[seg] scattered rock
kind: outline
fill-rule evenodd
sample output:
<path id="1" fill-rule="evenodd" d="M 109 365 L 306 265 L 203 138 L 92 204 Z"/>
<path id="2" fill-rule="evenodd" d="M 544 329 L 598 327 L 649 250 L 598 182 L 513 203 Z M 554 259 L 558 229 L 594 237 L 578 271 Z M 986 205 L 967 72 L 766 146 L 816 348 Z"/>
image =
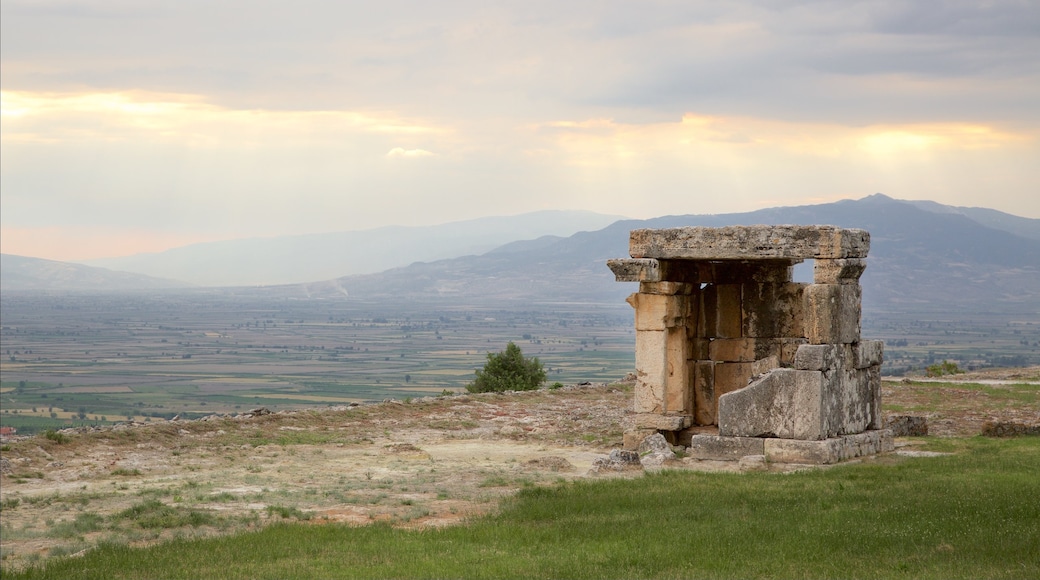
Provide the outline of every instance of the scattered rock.
<path id="1" fill-rule="evenodd" d="M 548 456 L 530 460 L 525 463 L 525 467 L 528 469 L 541 471 L 545 470 L 553 472 L 568 472 L 576 470 L 574 465 L 565 458 L 557 456 Z"/>
<path id="2" fill-rule="evenodd" d="M 597 473 L 605 471 L 624 471 L 641 470 L 643 466 L 640 460 L 639 454 L 633 451 L 613 449 L 608 458 L 598 458 L 593 463 L 592 472 Z"/>
<path id="3" fill-rule="evenodd" d="M 892 431 L 894 436 L 898 437 L 913 436 L 928 436 L 928 423 L 926 417 L 905 415 L 897 415 L 886 417 L 884 421 L 884 428 Z"/>
<path id="4" fill-rule="evenodd" d="M 988 421 L 983 424 L 981 434 L 988 437 L 1004 437 L 1033 436 L 1040 435 L 1040 425 L 1027 425 L 1022 423 L 999 421 Z"/>
<path id="5" fill-rule="evenodd" d="M 6 458 L 0 458 L 0 473 L 9 474 L 13 472 L 13 468 L 12 468 L 10 460 Z"/>

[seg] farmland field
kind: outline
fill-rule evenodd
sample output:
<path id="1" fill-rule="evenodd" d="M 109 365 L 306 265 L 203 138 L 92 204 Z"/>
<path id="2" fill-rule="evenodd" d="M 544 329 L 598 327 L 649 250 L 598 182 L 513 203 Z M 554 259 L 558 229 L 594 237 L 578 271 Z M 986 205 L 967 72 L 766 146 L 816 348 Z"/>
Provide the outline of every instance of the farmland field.
<path id="1" fill-rule="evenodd" d="M 94 294 L 51 294 L 6 292 L 0 298 L 2 355 L 0 362 L 0 422 L 24 434 L 55 427 L 182 416 L 186 418 L 265 407 L 275 410 L 421 397 L 462 390 L 486 360 L 487 353 L 501 351 L 510 340 L 546 365 L 549 383 L 605 382 L 619 379 L 634 369 L 634 336 L 631 307 L 624 303 L 522 303 L 499 300 L 480 303 L 440 300 L 425 302 L 378 303 L 351 299 L 309 299 L 253 289 L 223 289 L 154 293 Z M 885 312 L 864 314 L 863 337 L 886 340 L 884 373 L 902 375 L 948 359 L 967 369 L 1040 364 L 1040 314 L 978 313 L 913 314 Z"/>
<path id="2" fill-rule="evenodd" d="M 182 293 L 102 295 L 38 295 L 5 293 L 2 300 L 2 423 L 29 432 L 58 425 L 109 423 L 121 420 L 201 416 L 264 406 L 273 410 L 425 396 L 463 389 L 485 361 L 487 353 L 501 351 L 509 341 L 516 342 L 527 356 L 537 356 L 545 366 L 551 382 L 609 381 L 621 378 L 634 368 L 632 314 L 627 304 L 608 305 L 376 304 L 352 300 L 301 300 L 199 291 Z"/>

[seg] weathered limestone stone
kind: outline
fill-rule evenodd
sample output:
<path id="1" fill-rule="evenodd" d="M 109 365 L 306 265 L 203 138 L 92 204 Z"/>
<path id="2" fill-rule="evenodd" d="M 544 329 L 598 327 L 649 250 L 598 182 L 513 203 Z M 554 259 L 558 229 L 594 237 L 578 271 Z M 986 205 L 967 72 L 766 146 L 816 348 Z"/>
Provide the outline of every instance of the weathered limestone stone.
<path id="1" fill-rule="evenodd" d="M 709 284 L 700 291 L 701 299 L 698 328 L 701 337 L 740 338 L 742 326 L 741 289 L 740 284 L 731 284 L 715 285 Z"/>
<path id="2" fill-rule="evenodd" d="M 863 230 L 838 228 L 833 226 L 801 226 L 779 225 L 775 226 L 734 226 L 717 228 L 701 227 L 685 227 L 665 229 L 647 229 L 633 230 L 630 234 L 630 255 L 634 258 L 664 258 L 698 260 L 807 259 L 863 258 L 869 252 L 869 234 Z"/>
<path id="3" fill-rule="evenodd" d="M 776 463 L 823 464 L 837 463 L 843 459 L 844 442 L 839 438 L 816 441 L 785 439 L 766 439 L 764 445 L 765 454 L 768 461 Z"/>
<path id="4" fill-rule="evenodd" d="M 666 337 L 667 331 L 636 331 L 636 337 L 635 354 L 637 374 L 635 389 L 635 399 L 634 408 L 637 413 L 660 413 L 664 411 L 665 387 L 667 380 L 667 362 Z"/>
<path id="5" fill-rule="evenodd" d="M 616 281 L 623 282 L 661 281 L 662 279 L 658 260 L 654 259 L 645 258 L 643 259 L 612 259 L 607 261 L 607 265 L 615 275 Z"/>
<path id="6" fill-rule="evenodd" d="M 687 451 L 688 456 L 697 459 L 722 460 L 738 460 L 742 457 L 750 455 L 765 455 L 765 439 L 748 437 L 726 437 L 702 434 L 692 435 L 690 445 Z"/>
<path id="7" fill-rule="evenodd" d="M 715 393 L 714 362 L 709 360 L 694 362 L 694 374 L 695 422 L 699 425 L 711 425 L 716 423 L 717 398 Z"/>
<path id="8" fill-rule="evenodd" d="M 718 422 L 720 435 L 734 437 L 776 437 L 792 439 L 817 440 L 826 438 L 826 428 L 823 415 L 824 378 L 822 372 L 787 369 L 775 369 L 741 390 L 721 395 L 719 399 Z"/>
<path id="9" fill-rule="evenodd" d="M 861 291 L 859 285 L 831 285 L 814 284 L 806 286 L 805 325 L 805 335 L 810 344 L 845 343 L 853 343 L 858 341 L 860 336 L 860 315 Z"/>
<path id="10" fill-rule="evenodd" d="M 786 366 L 793 365 L 797 351 L 800 346 L 808 343 L 807 339 L 799 337 L 800 338 L 784 338 L 780 339 L 781 343 L 781 350 L 780 361 L 781 365 Z"/>
<path id="11" fill-rule="evenodd" d="M 750 455 L 742 457 L 738 460 L 738 467 L 742 472 L 755 471 L 766 471 L 770 468 L 766 457 L 763 453 L 763 455 Z"/>
<path id="12" fill-rule="evenodd" d="M 640 284 L 640 293 L 645 294 L 650 294 L 673 295 L 684 294 L 688 295 L 695 292 L 697 285 L 682 282 L 664 281 L 655 282 L 649 281 L 642 281 Z"/>
<path id="13" fill-rule="evenodd" d="M 756 374 L 756 368 L 753 363 L 723 362 L 716 362 L 714 369 L 716 402 L 723 395 L 730 392 L 745 388 L 748 384 L 752 376 Z"/>
<path id="14" fill-rule="evenodd" d="M 698 337 L 696 335 L 696 326 L 687 326 L 687 334 L 691 349 L 689 354 L 691 360 L 706 360 L 710 359 L 710 345 L 713 339 Z"/>
<path id="15" fill-rule="evenodd" d="M 692 425 L 692 417 L 684 415 L 667 415 L 652 413 L 635 414 L 634 422 L 637 429 L 651 429 L 665 431 L 679 431 Z"/>
<path id="16" fill-rule="evenodd" d="M 859 279 L 866 267 L 866 261 L 860 258 L 846 258 L 842 259 L 817 259 L 814 263 L 814 284 L 858 284 Z"/>
<path id="17" fill-rule="evenodd" d="M 854 357 L 853 364 L 854 368 L 861 369 L 882 365 L 883 360 L 884 342 L 877 340 L 862 340 L 853 346 L 853 353 Z"/>
<path id="18" fill-rule="evenodd" d="M 749 380 L 749 384 L 752 381 L 776 368 L 780 368 L 779 357 L 774 354 L 761 359 L 757 360 L 752 363 L 752 376 Z"/>
<path id="19" fill-rule="evenodd" d="M 656 331 L 663 330 L 683 324 L 688 316 L 690 299 L 686 296 L 676 295 L 634 293 L 629 296 L 627 302 L 635 309 L 635 323 L 637 331 Z"/>
<path id="20" fill-rule="evenodd" d="M 709 341 L 709 356 L 705 358 L 721 362 L 752 362 L 772 356 L 780 356 L 780 344 L 778 339 L 752 338 L 740 338 L 736 339 L 716 339 Z"/>
<path id="21" fill-rule="evenodd" d="M 657 433 L 657 430 L 652 428 L 638 428 L 626 431 L 623 433 L 623 449 L 628 450 L 636 450 L 642 441 L 647 437 L 656 433 Z"/>
<path id="22" fill-rule="evenodd" d="M 661 282 L 665 281 L 696 284 L 700 283 L 699 270 L 696 264 L 687 261 L 661 260 L 650 258 L 641 258 L 637 259 L 616 259 L 608 260 L 607 265 L 614 272 L 616 280 L 622 282 Z"/>
<path id="23" fill-rule="evenodd" d="M 801 370 L 811 370 L 822 371 L 834 368 L 837 363 L 837 349 L 834 345 L 828 344 L 811 345 L 807 344 L 799 347 L 795 355 L 793 363 L 793 368 Z"/>
<path id="24" fill-rule="evenodd" d="M 742 302 L 741 325 L 741 335 L 748 337 L 765 337 L 804 336 L 804 296 L 805 284 L 788 282 L 780 284 L 772 283 L 742 283 L 741 296 Z"/>
<path id="25" fill-rule="evenodd" d="M 895 437 L 920 436 L 928 436 L 928 427 L 927 418 L 922 416 L 899 415 L 887 417 L 884 421 L 884 428 L 891 431 Z"/>

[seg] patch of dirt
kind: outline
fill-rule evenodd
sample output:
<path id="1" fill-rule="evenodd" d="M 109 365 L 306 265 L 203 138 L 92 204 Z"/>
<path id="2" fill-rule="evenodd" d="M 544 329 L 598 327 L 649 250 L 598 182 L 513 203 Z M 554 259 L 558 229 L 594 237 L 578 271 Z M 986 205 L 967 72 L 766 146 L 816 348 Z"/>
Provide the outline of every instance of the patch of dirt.
<path id="1" fill-rule="evenodd" d="M 1014 369 L 993 369 L 934 378 L 913 377 L 901 378 L 885 378 L 882 387 L 882 401 L 887 414 L 905 414 L 927 417 L 930 435 L 944 437 L 951 436 L 966 437 L 980 434 L 987 423 L 1011 423 L 1029 426 L 1040 425 L 1040 366 Z"/>
<path id="2" fill-rule="evenodd" d="M 17 567 L 46 556 L 77 553 L 102 540 L 142 545 L 172 537 L 235 533 L 287 517 L 314 523 L 342 522 L 360 525 L 380 521 L 411 528 L 450 525 L 495 509 L 500 499 L 527 485 L 551 485 L 562 480 L 587 476 L 594 460 L 620 445 L 631 414 L 632 384 L 586 385 L 524 393 L 465 395 L 332 408 L 319 411 L 253 412 L 235 416 L 212 416 L 200 421 L 172 421 L 92 430 L 64 431 L 69 441 L 59 442 L 42 437 L 24 438 L 5 444 L 1 490 L 3 567 Z M 181 514 L 202 511 L 215 517 L 202 525 L 157 529 L 134 513 L 155 500 Z"/>

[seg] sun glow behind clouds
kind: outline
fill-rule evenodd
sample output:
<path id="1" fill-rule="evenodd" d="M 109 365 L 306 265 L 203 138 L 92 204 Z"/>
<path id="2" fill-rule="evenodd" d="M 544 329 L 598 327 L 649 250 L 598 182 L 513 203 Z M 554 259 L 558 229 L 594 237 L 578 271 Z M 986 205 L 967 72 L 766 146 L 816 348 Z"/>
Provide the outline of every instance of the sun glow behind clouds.
<path id="1" fill-rule="evenodd" d="M 91 139 L 114 140 L 135 140 L 143 137 L 177 141 L 196 146 L 215 145 L 219 143 L 252 142 L 259 138 L 299 141 L 342 137 L 343 132 L 376 134 L 413 135 L 443 133 L 444 129 L 387 112 L 371 111 L 303 111 L 293 110 L 231 109 L 211 104 L 194 95 L 135 92 L 85 93 L 51 93 L 3 91 L 0 95 L 5 123 L 3 139 L 9 142 L 29 141 L 48 142 Z"/>

